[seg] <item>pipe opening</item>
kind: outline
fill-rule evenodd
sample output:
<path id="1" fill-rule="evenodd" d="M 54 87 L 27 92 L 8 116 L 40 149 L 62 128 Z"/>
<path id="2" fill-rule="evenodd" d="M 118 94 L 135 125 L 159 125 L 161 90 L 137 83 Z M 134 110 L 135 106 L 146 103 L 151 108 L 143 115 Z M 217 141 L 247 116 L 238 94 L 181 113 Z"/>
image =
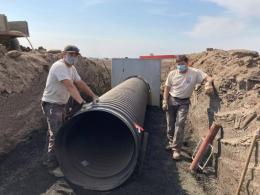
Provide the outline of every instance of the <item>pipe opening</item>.
<path id="1" fill-rule="evenodd" d="M 127 125 L 120 119 L 116 116 L 110 113 L 102 111 L 89 111 L 81 114 L 75 117 L 75 120 L 71 120 L 69 130 L 66 134 L 64 139 L 66 140 L 65 149 L 66 154 L 61 155 L 66 156 L 70 161 L 67 165 L 68 170 L 72 165 L 79 171 L 90 177 L 101 178 L 110 177 L 119 173 L 127 167 L 133 157 L 135 150 L 135 141 L 131 131 Z"/>

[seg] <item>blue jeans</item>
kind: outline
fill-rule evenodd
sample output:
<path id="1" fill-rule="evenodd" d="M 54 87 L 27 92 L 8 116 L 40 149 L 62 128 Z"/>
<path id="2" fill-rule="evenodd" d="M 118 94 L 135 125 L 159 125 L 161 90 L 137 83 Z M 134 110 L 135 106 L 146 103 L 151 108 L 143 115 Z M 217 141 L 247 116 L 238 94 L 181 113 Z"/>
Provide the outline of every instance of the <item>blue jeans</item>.
<path id="1" fill-rule="evenodd" d="M 56 158 L 55 151 L 55 138 L 58 132 L 64 121 L 65 115 L 65 105 L 61 105 L 53 103 L 43 102 L 42 103 L 42 108 L 43 112 L 47 119 L 48 126 L 47 139 L 46 137 L 47 149 L 47 156 L 46 163 L 49 168 L 54 168 L 58 166 L 58 162 Z"/>
<path id="2" fill-rule="evenodd" d="M 181 150 L 182 144 L 183 144 L 184 134 L 184 130 L 185 124 L 187 117 L 189 109 L 189 104 L 185 103 L 186 104 L 173 105 L 169 105 L 169 108 L 167 112 L 166 111 L 167 129 L 167 137 L 169 145 L 171 146 L 172 150 Z"/>

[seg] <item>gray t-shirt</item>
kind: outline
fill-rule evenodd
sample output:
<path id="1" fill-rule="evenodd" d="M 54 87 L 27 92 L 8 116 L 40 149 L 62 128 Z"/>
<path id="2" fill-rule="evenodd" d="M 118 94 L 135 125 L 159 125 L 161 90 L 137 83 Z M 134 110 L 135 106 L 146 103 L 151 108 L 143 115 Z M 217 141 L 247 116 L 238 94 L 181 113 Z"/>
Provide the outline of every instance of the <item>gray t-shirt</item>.
<path id="1" fill-rule="evenodd" d="M 183 74 L 178 71 L 179 70 L 174 70 L 169 73 L 165 83 L 166 86 L 170 87 L 170 91 L 169 92 L 172 97 L 182 98 L 188 98 L 191 96 L 194 89 L 197 84 L 199 84 L 206 78 L 207 74 L 200 70 L 194 68 L 188 67 L 188 71 L 187 72 Z"/>
<path id="2" fill-rule="evenodd" d="M 73 66 L 69 67 L 62 61 L 64 60 L 57 60 L 51 67 L 48 75 L 45 89 L 43 94 L 42 101 L 53 103 L 61 104 L 65 104 L 67 103 L 70 96 L 69 92 L 65 86 L 61 81 L 67 79 L 72 81 L 73 82 L 81 79 L 75 67 Z"/>

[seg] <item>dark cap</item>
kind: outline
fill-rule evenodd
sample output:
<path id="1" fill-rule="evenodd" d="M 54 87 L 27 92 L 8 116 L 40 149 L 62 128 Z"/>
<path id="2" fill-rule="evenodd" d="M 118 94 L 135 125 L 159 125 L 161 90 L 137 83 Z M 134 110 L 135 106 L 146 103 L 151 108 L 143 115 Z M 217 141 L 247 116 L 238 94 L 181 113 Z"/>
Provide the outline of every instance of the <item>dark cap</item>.
<path id="1" fill-rule="evenodd" d="M 73 45 L 69 45 L 65 47 L 63 52 L 68 52 L 75 53 L 79 53 L 79 49 L 75 46 Z"/>
<path id="2" fill-rule="evenodd" d="M 188 57 L 187 59 L 186 55 L 178 55 L 176 59 L 177 64 L 179 62 L 186 62 L 187 64 L 188 60 Z"/>

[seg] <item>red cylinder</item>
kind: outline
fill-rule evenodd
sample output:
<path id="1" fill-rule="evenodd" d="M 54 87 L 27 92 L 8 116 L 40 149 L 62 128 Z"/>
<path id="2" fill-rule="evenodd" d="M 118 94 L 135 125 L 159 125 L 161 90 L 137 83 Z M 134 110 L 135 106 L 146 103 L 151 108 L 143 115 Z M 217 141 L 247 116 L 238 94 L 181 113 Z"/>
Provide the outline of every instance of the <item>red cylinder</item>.
<path id="1" fill-rule="evenodd" d="M 151 55 L 147 56 L 140 56 L 139 59 L 172 59 L 176 58 L 176 55 Z"/>
<path id="2" fill-rule="evenodd" d="M 209 130 L 209 132 L 206 137 L 203 141 L 198 150 L 196 154 L 194 159 L 193 160 L 191 165 L 190 166 L 190 170 L 193 171 L 197 169 L 198 168 L 198 164 L 205 153 L 207 148 L 210 143 L 212 143 L 216 135 L 221 127 L 221 125 L 215 124 L 213 123 Z"/>

